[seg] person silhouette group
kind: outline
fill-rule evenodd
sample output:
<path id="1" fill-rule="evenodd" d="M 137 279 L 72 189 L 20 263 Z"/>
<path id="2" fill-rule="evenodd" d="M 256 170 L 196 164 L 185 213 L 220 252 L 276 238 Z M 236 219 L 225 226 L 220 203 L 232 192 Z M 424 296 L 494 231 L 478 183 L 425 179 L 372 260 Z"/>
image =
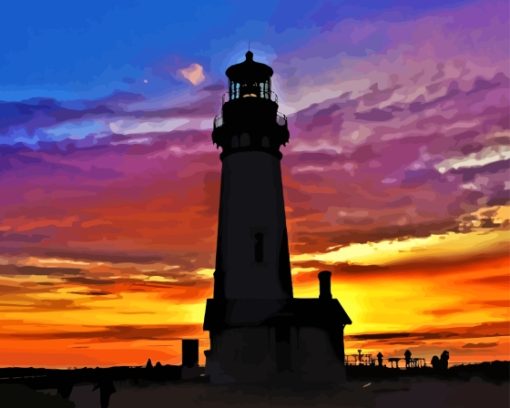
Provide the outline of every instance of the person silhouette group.
<path id="1" fill-rule="evenodd" d="M 431 365 L 434 370 L 439 371 L 446 371 L 448 368 L 449 352 L 445 349 L 438 358 L 437 354 L 433 356 L 431 360 Z M 405 364 L 406 368 L 419 367 L 419 360 L 425 360 L 421 359 L 412 358 L 412 352 L 408 349 L 404 351 L 404 356 Z M 383 355 L 381 351 L 377 355 L 377 364 L 379 367 L 383 367 Z M 390 358 L 388 359 L 391 363 L 392 360 L 401 360 L 398 358 Z M 397 362 L 397 369 L 398 367 L 398 361 Z M 357 351 L 360 352 L 360 350 Z"/>
<path id="2" fill-rule="evenodd" d="M 431 364 L 434 370 L 441 371 L 446 371 L 448 368 L 449 353 L 446 349 L 441 354 L 440 358 L 436 355 L 433 356 L 431 360 Z"/>

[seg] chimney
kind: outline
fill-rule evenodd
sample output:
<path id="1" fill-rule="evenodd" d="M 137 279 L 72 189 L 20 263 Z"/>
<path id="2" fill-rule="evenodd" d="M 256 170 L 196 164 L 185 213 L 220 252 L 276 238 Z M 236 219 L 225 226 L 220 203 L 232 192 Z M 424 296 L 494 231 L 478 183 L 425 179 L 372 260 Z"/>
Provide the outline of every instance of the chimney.
<path id="1" fill-rule="evenodd" d="M 329 271 L 321 271 L 318 275 L 320 286 L 320 291 L 319 298 L 327 300 L 328 299 L 332 299 L 331 288 L 331 272 Z"/>

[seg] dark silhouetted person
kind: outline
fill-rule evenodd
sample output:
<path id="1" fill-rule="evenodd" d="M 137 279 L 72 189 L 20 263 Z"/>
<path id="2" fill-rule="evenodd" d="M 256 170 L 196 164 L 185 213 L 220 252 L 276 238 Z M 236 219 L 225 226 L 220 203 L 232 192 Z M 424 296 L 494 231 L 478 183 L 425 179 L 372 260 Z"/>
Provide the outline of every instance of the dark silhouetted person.
<path id="1" fill-rule="evenodd" d="M 108 408 L 111 395 L 116 392 L 112 379 L 101 378 L 98 384 L 94 387 L 94 391 L 99 388 L 100 394 L 100 408 Z"/>
<path id="2" fill-rule="evenodd" d="M 380 367 L 382 367 L 383 359 L 383 355 L 380 351 L 377 355 L 378 365 Z"/>
<path id="3" fill-rule="evenodd" d="M 431 360 L 431 364 L 434 370 L 436 370 L 436 371 L 440 369 L 440 361 L 438 356 L 436 355 L 434 355 Z"/>
<path id="4" fill-rule="evenodd" d="M 409 368 L 411 362 L 411 358 L 412 354 L 410 350 L 408 349 L 404 352 L 405 362 L 406 368 Z"/>
<path id="5" fill-rule="evenodd" d="M 441 355 L 440 360 L 440 369 L 446 371 L 448 368 L 449 352 L 446 350 L 444 350 Z"/>
<path id="6" fill-rule="evenodd" d="M 70 396 L 73 388 L 73 382 L 69 379 L 63 376 L 58 380 L 57 392 L 61 397 L 65 399 L 69 399 Z"/>

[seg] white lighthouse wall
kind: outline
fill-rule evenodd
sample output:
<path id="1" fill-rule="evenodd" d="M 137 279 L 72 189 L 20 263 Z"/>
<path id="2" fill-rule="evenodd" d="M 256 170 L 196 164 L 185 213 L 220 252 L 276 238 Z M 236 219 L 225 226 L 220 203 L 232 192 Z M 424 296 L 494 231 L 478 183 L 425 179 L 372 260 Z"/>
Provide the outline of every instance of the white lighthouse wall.
<path id="1" fill-rule="evenodd" d="M 279 299 L 292 297 L 282 283 L 282 276 L 280 262 L 280 253 L 284 244 L 287 250 L 284 204 L 281 177 L 280 160 L 271 154 L 260 151 L 245 151 L 227 155 L 223 160 L 221 198 L 220 205 L 219 248 L 224 286 L 223 288 L 226 299 Z M 256 262 L 256 234 L 263 234 L 262 252 L 263 258 L 261 262 Z M 290 280 L 290 272 L 287 268 L 287 279 Z M 292 288 L 289 281 L 287 287 Z"/>
<path id="2" fill-rule="evenodd" d="M 325 330 L 315 327 L 302 327 L 297 329 L 297 349 L 295 349 L 295 363 L 300 372 L 300 377 L 303 381 L 312 382 L 345 381 L 345 369 L 342 361 L 339 361 L 338 354 L 334 347 L 343 349 L 343 338 L 341 343 L 334 345 L 331 340 L 330 334 Z"/>
<path id="3" fill-rule="evenodd" d="M 212 350 L 206 361 L 206 371 L 212 383 L 232 383 L 236 382 L 247 383 L 253 382 L 268 381 L 275 372 L 276 367 L 272 350 L 274 349 L 274 336 L 270 336 L 273 330 L 267 327 L 245 327 L 226 330 L 212 337 Z"/>
<path id="4" fill-rule="evenodd" d="M 331 382 L 337 383 L 345 381 L 345 370 L 343 362 L 335 351 L 335 347 L 343 347 L 342 342 L 335 346 L 331 341 L 328 331 L 320 328 L 307 326 L 303 327 L 291 327 L 289 340 L 287 344 L 282 344 L 288 349 L 282 349 L 282 345 L 278 346 L 274 327 L 266 326 L 253 327 L 233 328 L 212 335 L 211 349 L 206 361 L 206 371 L 212 383 L 242 383 L 280 381 L 284 380 L 322 383 Z M 289 356 L 288 367 L 283 369 L 278 366 L 279 352 Z"/>

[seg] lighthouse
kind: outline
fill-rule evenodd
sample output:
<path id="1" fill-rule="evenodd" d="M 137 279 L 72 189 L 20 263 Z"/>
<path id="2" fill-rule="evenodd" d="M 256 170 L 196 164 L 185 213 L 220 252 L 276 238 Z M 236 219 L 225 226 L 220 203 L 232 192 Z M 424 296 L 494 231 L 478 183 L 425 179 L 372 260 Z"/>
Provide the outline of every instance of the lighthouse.
<path id="1" fill-rule="evenodd" d="M 281 147 L 289 141 L 287 118 L 278 111 L 278 97 L 271 89 L 272 67 L 255 61 L 252 51 L 247 51 L 245 61 L 227 68 L 228 92 L 223 97 L 221 114 L 215 118 L 212 135 L 213 143 L 222 148 L 220 158 L 222 163 L 216 258 L 213 298 L 207 300 L 204 327 L 210 334 L 210 350 L 206 351 L 206 371 L 212 383 L 236 383 L 278 381 L 340 381 L 344 378 L 343 361 L 343 328 L 352 322 L 336 298 L 332 298 L 329 272 L 320 272 L 320 296 L 316 299 L 295 299 L 293 295 L 281 171 Z"/>

